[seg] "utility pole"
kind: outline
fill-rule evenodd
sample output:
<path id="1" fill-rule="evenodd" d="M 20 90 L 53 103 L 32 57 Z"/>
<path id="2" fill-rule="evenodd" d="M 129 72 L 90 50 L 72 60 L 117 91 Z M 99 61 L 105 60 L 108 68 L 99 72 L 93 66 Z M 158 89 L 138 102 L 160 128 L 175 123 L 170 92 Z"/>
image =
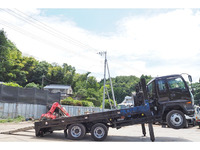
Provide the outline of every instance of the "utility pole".
<path id="1" fill-rule="evenodd" d="M 111 88 L 112 92 L 112 94 L 114 105 L 114 109 L 116 109 L 116 104 L 114 92 L 112 82 L 110 75 L 109 67 L 108 66 L 108 61 L 107 63 L 107 68 L 110 81 Z"/>
<path id="2" fill-rule="evenodd" d="M 114 93 L 111 79 L 109 70 L 107 60 L 107 52 L 106 51 L 102 52 L 97 53 L 101 55 L 101 56 L 104 55 L 105 55 L 104 68 L 104 84 L 103 95 L 102 110 L 103 111 L 104 111 L 105 105 L 105 95 L 106 85 L 105 87 L 106 83 L 106 66 L 107 68 L 108 73 L 110 81 L 110 82 L 112 93 L 114 104 L 115 110 L 116 108 L 116 103 Z"/>
<path id="3" fill-rule="evenodd" d="M 105 88 L 106 80 L 106 69 L 107 59 L 107 55 L 106 57 L 107 53 L 106 51 L 102 52 L 97 53 L 101 55 L 101 56 L 104 55 L 105 55 L 104 68 L 104 82 L 103 95 L 102 109 L 102 111 L 104 111 L 105 105 L 105 90 L 106 86 Z"/>
<path id="4" fill-rule="evenodd" d="M 110 105 L 112 111 L 112 105 L 109 94 L 106 86 L 106 90 L 108 98 Z"/>

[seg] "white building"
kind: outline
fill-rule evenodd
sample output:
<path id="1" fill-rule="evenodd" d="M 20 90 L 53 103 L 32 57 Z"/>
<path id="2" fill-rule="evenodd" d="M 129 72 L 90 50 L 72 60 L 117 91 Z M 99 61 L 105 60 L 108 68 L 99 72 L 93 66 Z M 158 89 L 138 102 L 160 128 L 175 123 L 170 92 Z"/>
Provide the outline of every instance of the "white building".
<path id="1" fill-rule="evenodd" d="M 51 92 L 52 93 L 59 93 L 60 91 L 61 95 L 61 99 L 63 99 L 73 94 L 73 91 L 70 85 L 64 85 L 54 84 L 50 84 L 52 85 L 48 85 L 44 87 L 44 90 L 47 90 Z"/>
<path id="2" fill-rule="evenodd" d="M 123 103 L 118 104 L 118 105 L 120 108 L 121 109 L 125 108 L 134 107 L 134 99 L 132 97 L 128 96 L 126 96 L 122 102 Z"/>

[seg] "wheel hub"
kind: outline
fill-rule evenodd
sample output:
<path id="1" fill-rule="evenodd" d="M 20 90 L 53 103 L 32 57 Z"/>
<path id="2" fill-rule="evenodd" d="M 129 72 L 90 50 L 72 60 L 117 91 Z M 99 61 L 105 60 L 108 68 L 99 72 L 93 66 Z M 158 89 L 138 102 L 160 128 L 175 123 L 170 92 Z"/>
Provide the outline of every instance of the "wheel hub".
<path id="1" fill-rule="evenodd" d="M 105 134 L 105 132 L 103 128 L 101 127 L 96 127 L 94 131 L 94 134 L 96 138 L 102 138 Z"/>
<path id="2" fill-rule="evenodd" d="M 171 123 L 175 126 L 180 126 L 183 122 L 183 118 L 180 114 L 176 113 L 172 114 L 170 119 Z"/>
<path id="3" fill-rule="evenodd" d="M 74 126 L 73 128 L 72 126 L 71 133 L 72 136 L 77 138 L 78 137 L 81 135 L 81 128 L 78 126 Z"/>

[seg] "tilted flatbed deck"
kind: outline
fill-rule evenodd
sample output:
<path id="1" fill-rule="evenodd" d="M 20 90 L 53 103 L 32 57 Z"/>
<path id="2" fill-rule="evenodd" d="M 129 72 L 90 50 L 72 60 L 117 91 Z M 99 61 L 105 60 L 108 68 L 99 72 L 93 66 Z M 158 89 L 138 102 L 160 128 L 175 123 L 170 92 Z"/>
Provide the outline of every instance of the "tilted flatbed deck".
<path id="1" fill-rule="evenodd" d="M 85 127 L 85 132 L 91 132 L 92 128 L 94 125 L 99 123 L 103 124 L 108 128 L 110 127 L 119 129 L 120 128 L 124 126 L 132 125 L 137 124 L 142 124 L 143 134 L 146 135 L 146 132 L 144 126 L 145 123 L 149 123 L 151 127 L 150 127 L 152 131 L 150 131 L 152 136 L 151 135 L 151 140 L 153 141 L 155 140 L 153 132 L 152 123 L 158 121 L 160 118 L 160 116 L 155 116 L 150 110 L 149 103 L 146 101 L 144 105 L 129 108 L 125 109 L 120 109 L 103 112 L 89 114 L 77 116 L 70 117 L 66 117 L 50 120 L 45 120 L 37 122 L 35 122 L 35 130 L 36 136 L 43 136 L 44 133 L 48 132 L 52 132 L 55 130 L 64 130 L 67 137 L 67 132 L 65 132 L 69 129 L 70 125 L 74 125 L 81 124 Z"/>

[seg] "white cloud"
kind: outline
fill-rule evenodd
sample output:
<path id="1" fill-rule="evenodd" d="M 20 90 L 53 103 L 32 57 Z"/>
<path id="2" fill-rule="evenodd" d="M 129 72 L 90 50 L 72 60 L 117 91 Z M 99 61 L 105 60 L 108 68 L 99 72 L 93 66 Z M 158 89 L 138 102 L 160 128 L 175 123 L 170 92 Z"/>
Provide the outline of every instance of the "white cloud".
<path id="1" fill-rule="evenodd" d="M 57 38 L 58 33 L 52 35 L 44 31 L 44 27 L 42 31 L 26 22 L 22 21 L 2 11 L 0 13 L 0 23 L 3 23 L 2 19 L 17 26 L 20 25 L 20 27 L 28 33 L 21 34 L 17 32 L 18 28 L 15 27 L 15 30 L 10 29 L 7 26 L 0 24 L 0 28 L 4 28 L 8 36 L 24 54 L 32 55 L 38 59 L 61 64 L 65 62 L 73 66 L 81 71 L 90 71 L 99 78 L 103 76 L 103 57 L 96 54 L 99 51 L 108 51 L 108 59 L 110 71 L 112 76 L 123 75 L 136 75 L 147 74 L 153 76 L 187 72 L 191 74 L 196 80 L 200 75 L 199 66 L 200 46 L 199 42 L 200 36 L 200 12 L 189 9 L 179 9 L 151 16 L 139 16 L 141 17 L 130 16 L 117 22 L 118 30 L 114 33 L 106 36 L 95 34 L 79 27 L 73 22 L 69 20 L 63 20 L 60 16 L 48 17 L 42 16 L 40 11 L 36 9 L 29 10 L 20 10 L 31 16 L 52 27 L 62 33 L 71 37 L 64 37 L 60 35 Z M 91 50 L 88 46 L 83 46 L 81 43 L 96 48 Z"/>

